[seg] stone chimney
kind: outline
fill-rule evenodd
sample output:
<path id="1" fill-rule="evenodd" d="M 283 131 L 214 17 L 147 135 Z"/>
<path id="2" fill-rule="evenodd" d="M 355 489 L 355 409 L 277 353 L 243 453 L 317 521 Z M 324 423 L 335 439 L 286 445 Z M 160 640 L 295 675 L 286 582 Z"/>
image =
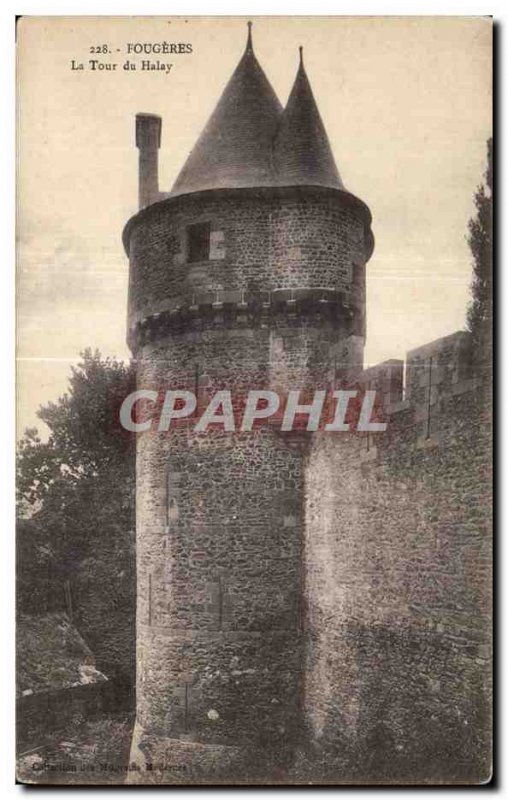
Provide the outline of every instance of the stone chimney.
<path id="1" fill-rule="evenodd" d="M 160 146 L 161 136 L 162 119 L 157 115 L 141 113 L 136 115 L 136 145 L 139 150 L 139 208 L 141 209 L 159 200 L 158 169 L 158 150 Z"/>

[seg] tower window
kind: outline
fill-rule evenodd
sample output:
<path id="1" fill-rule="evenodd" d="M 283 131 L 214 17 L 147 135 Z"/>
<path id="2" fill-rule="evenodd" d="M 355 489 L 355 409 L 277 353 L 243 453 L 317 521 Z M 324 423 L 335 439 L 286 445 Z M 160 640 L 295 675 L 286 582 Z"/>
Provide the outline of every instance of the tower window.
<path id="1" fill-rule="evenodd" d="M 188 246 L 187 250 L 188 254 L 188 261 L 192 263 L 209 260 L 210 256 L 210 239 L 211 227 L 209 222 L 204 222 L 191 225 L 187 227 Z"/>
<path id="2" fill-rule="evenodd" d="M 225 238 L 224 231 L 220 230 L 213 230 L 210 235 L 210 260 L 221 260 L 225 258 Z"/>

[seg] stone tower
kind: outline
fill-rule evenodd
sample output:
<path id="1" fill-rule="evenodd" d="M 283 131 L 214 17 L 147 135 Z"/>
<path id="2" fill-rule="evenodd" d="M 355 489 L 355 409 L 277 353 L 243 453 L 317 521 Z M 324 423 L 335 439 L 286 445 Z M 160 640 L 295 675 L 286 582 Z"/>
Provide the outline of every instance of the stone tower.
<path id="1" fill-rule="evenodd" d="M 209 120 L 169 193 L 159 193 L 157 167 L 162 123 L 157 116 L 138 114 L 135 139 L 140 153 L 140 211 L 127 223 L 123 238 L 130 261 L 128 340 L 137 364 L 138 389 L 183 388 L 198 394 L 198 410 L 216 390 L 228 389 L 239 403 L 249 389 L 327 388 L 340 370 L 361 369 L 365 329 L 365 265 L 374 247 L 368 207 L 344 188 L 300 55 L 298 73 L 286 107 L 282 108 L 253 52 L 250 25 L 246 49 Z M 284 762 L 305 735 L 302 710 L 306 639 L 304 498 L 308 437 L 282 433 L 268 425 L 244 432 L 226 430 L 219 423 L 196 432 L 196 416 L 163 433 L 153 429 L 137 436 L 137 721 L 132 753 L 135 760 L 209 772 L 217 762 L 223 770 L 245 759 L 252 765 L 255 754 Z"/>

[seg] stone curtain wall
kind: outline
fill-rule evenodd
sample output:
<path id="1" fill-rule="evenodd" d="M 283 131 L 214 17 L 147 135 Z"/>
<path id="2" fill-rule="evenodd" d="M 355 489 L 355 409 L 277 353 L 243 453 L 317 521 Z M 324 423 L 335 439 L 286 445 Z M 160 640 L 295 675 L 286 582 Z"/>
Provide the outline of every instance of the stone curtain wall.
<path id="1" fill-rule="evenodd" d="M 408 353 L 405 400 L 401 397 L 402 362 L 390 362 L 365 372 L 364 381 L 384 392 L 389 413 L 387 433 L 366 435 L 316 434 L 307 474 L 305 554 L 306 568 L 306 667 L 304 707 L 308 733 L 317 748 L 313 766 L 340 763 L 346 776 L 377 781 L 479 781 L 488 779 L 491 730 L 490 648 L 491 642 L 491 447 L 490 390 L 471 371 L 468 336 L 459 333 Z"/>

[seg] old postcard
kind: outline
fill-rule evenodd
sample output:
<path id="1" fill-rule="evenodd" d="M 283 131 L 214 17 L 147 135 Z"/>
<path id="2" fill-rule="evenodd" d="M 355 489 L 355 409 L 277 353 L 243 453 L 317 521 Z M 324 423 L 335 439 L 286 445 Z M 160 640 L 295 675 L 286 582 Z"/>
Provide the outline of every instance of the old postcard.
<path id="1" fill-rule="evenodd" d="M 17 781 L 32 784 L 430 785 L 487 783 L 492 775 L 491 595 L 492 203 L 492 19 L 483 17 L 27 17 L 18 19 L 17 482 Z"/>

